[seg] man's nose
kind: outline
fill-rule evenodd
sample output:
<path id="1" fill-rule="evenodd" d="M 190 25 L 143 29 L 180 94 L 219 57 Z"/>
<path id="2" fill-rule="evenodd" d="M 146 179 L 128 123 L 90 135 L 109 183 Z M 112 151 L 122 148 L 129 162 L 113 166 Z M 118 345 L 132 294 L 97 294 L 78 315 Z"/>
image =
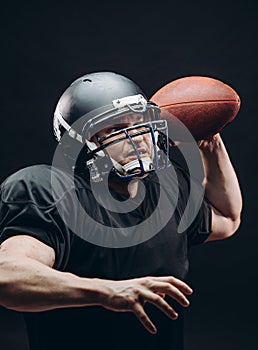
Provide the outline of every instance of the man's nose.
<path id="1" fill-rule="evenodd" d="M 143 135 L 144 134 L 140 134 L 133 136 L 133 134 L 137 132 L 136 130 L 132 130 L 132 132 L 130 132 L 131 137 L 132 135 L 132 140 L 137 143 L 138 143 L 142 142 L 144 138 Z M 130 143 L 129 139 L 128 140 Z"/>
<path id="2" fill-rule="evenodd" d="M 141 132 L 146 132 L 146 128 L 134 128 L 136 129 L 131 129 L 129 133 L 136 142 L 142 141 L 144 137 L 144 134 Z"/>

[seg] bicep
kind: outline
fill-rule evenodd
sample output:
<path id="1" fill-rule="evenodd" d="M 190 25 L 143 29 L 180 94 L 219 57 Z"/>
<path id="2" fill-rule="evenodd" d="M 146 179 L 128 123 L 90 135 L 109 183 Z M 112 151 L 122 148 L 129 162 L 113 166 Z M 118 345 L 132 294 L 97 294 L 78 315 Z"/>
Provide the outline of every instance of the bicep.
<path id="1" fill-rule="evenodd" d="M 55 252 L 53 248 L 49 246 L 35 238 L 24 234 L 20 234 L 22 235 L 17 235 L 9 238 L 4 241 L 0 246 L 0 255 L 18 257 L 30 258 L 50 267 L 53 267 L 55 260 Z"/>
<path id="2" fill-rule="evenodd" d="M 240 219 L 236 220 L 232 220 L 231 218 L 223 216 L 216 208 L 212 207 L 212 214 L 211 233 L 205 242 L 211 241 L 214 240 L 221 240 L 229 237 L 233 235 L 238 228 L 240 224 Z"/>

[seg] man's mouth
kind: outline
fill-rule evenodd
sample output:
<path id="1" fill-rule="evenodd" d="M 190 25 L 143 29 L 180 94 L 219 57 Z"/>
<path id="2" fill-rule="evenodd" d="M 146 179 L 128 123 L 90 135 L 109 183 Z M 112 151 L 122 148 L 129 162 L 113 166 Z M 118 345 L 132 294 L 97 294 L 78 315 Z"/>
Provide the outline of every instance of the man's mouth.
<path id="1" fill-rule="evenodd" d="M 138 149 L 138 151 L 141 157 L 148 156 L 148 152 L 145 149 L 141 148 L 143 149 Z M 135 150 L 132 151 L 127 154 L 127 158 L 137 158 L 137 154 Z"/>

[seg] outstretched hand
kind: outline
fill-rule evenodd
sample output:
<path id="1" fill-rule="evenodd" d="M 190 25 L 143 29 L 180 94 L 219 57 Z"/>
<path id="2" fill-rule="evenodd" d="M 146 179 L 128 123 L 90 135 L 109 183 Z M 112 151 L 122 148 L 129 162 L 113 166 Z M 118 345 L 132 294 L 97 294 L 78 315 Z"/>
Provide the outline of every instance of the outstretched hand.
<path id="1" fill-rule="evenodd" d="M 107 286 L 107 291 L 101 303 L 104 308 L 114 311 L 123 312 L 133 312 L 142 324 L 150 333 L 154 334 L 158 331 L 155 326 L 145 311 L 143 306 L 147 301 L 158 308 L 171 319 L 176 320 L 178 316 L 176 312 L 164 299 L 167 294 L 185 308 L 190 305 L 189 301 L 184 294 L 191 295 L 193 291 L 186 283 L 174 277 L 169 276 L 167 277 L 147 277 L 118 281 L 107 281 L 106 288 Z"/>

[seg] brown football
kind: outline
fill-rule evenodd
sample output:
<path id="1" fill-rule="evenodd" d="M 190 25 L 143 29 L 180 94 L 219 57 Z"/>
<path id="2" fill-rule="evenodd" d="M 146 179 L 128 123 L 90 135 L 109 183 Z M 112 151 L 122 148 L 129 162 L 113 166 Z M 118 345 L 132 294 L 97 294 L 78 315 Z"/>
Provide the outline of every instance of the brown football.
<path id="1" fill-rule="evenodd" d="M 189 76 L 172 81 L 161 88 L 152 96 L 150 100 L 156 103 L 161 109 L 170 112 L 162 114 L 162 118 L 167 119 L 169 127 L 173 127 L 173 118 L 169 113 L 177 117 L 188 129 L 196 140 L 205 139 L 223 130 L 223 128 L 235 118 L 240 108 L 240 99 L 236 91 L 228 85 L 221 81 L 213 78 L 201 76 Z"/>

